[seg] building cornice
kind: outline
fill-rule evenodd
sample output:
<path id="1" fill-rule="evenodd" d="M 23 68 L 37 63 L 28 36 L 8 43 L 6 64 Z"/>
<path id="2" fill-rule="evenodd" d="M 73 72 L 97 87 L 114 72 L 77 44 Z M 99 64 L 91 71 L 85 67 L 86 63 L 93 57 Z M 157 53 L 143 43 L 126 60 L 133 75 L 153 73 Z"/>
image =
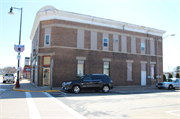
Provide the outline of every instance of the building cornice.
<path id="1" fill-rule="evenodd" d="M 137 25 L 124 22 L 107 19 L 97 17 L 86 15 L 69 12 L 57 10 L 57 9 L 51 6 L 46 6 L 42 8 L 37 12 L 36 16 L 31 33 L 30 37 L 31 41 L 33 38 L 39 23 L 40 23 L 40 21 L 50 20 L 54 19 L 63 20 L 71 21 L 81 23 L 94 25 L 107 27 L 119 29 L 136 32 L 148 34 L 159 36 L 162 36 L 166 31 L 153 28 Z"/>

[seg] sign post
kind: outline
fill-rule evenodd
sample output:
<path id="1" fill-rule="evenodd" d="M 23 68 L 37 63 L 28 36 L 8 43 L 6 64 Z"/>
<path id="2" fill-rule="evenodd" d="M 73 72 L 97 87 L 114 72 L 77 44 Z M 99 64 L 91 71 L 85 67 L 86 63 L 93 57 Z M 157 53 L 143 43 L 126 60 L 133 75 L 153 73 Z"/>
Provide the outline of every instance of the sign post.
<path id="1" fill-rule="evenodd" d="M 20 74 L 19 76 L 20 69 L 19 64 L 21 63 L 19 63 L 21 59 L 21 57 L 20 53 L 22 53 L 24 51 L 25 47 L 24 45 L 20 45 L 20 41 L 19 40 L 19 45 L 14 45 L 14 49 L 17 53 L 18 52 L 17 58 L 18 62 L 17 73 L 17 75 L 16 88 L 20 87 L 19 82 Z"/>

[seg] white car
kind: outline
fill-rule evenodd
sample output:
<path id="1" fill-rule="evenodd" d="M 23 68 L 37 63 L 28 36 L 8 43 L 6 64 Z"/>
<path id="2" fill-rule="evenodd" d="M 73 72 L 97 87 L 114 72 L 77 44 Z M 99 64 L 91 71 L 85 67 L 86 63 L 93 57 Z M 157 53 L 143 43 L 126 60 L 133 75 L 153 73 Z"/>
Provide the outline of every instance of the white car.
<path id="1" fill-rule="evenodd" d="M 9 82 L 14 83 L 15 82 L 15 78 L 14 74 L 10 73 L 6 73 L 3 77 L 3 83 Z"/>
<path id="2" fill-rule="evenodd" d="M 167 89 L 171 89 L 180 88 L 180 79 L 178 78 L 170 78 L 168 79 L 164 82 L 162 82 L 156 83 L 156 87 L 160 88 L 159 89 L 163 88 Z"/>

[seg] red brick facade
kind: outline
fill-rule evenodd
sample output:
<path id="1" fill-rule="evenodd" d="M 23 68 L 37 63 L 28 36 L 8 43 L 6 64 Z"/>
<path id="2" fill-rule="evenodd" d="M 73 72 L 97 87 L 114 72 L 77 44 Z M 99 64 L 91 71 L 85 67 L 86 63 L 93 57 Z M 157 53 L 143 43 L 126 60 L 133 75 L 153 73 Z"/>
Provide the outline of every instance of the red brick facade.
<path id="1" fill-rule="evenodd" d="M 37 57 L 38 57 L 37 66 L 38 64 L 37 75 L 37 86 L 43 86 L 43 56 L 51 56 L 51 60 L 53 59 L 54 63 L 52 71 L 52 81 L 53 87 L 60 87 L 63 81 L 74 80 L 77 76 L 77 61 L 78 63 L 77 57 L 85 57 L 84 64 L 84 74 L 103 74 L 103 58 L 110 59 L 109 64 L 109 69 L 110 77 L 113 81 L 115 86 L 120 85 L 120 86 L 125 85 L 141 85 L 141 61 L 146 62 L 146 85 L 154 85 L 156 82 L 156 80 L 152 80 L 147 77 L 150 73 L 150 62 L 155 62 L 155 76 L 158 74 L 162 76 L 163 72 L 162 51 L 162 43 L 160 40 L 158 43 L 158 57 L 157 56 L 157 47 L 156 49 L 157 42 L 154 40 L 155 56 L 149 56 L 149 51 L 147 52 L 147 48 L 150 48 L 150 42 L 147 42 L 147 38 L 150 37 L 158 39 L 163 39 L 159 36 L 154 35 L 150 35 L 147 37 L 147 33 L 142 33 L 125 30 L 119 29 L 88 24 L 69 21 L 63 20 L 54 19 L 50 20 L 42 21 L 39 24 L 39 38 L 33 38 L 32 43 L 37 42 L 34 40 L 38 39 Z M 77 48 L 77 35 L 78 29 L 84 30 L 84 49 Z M 97 33 L 97 50 L 91 50 L 91 33 L 94 29 Z M 50 47 L 44 47 L 45 31 L 46 28 L 51 28 L 50 43 Z M 127 81 L 127 60 L 132 60 L 132 81 Z M 104 31 L 109 37 L 109 51 L 103 51 L 103 35 Z M 119 33 L 118 36 L 119 40 L 118 44 L 119 52 L 113 52 L 113 35 Z M 121 52 L 122 46 L 121 35 L 127 35 L 127 52 L 125 53 Z M 136 41 L 136 54 L 131 54 L 131 36 L 135 37 Z M 141 38 L 145 38 L 145 54 L 141 54 Z M 35 33 L 34 37 L 37 37 L 38 28 Z M 34 58 L 36 56 L 32 56 L 32 63 Z M 158 81 L 162 81 L 161 77 Z M 158 63 L 158 69 L 156 68 Z M 157 63 L 157 58 L 159 59 Z"/>

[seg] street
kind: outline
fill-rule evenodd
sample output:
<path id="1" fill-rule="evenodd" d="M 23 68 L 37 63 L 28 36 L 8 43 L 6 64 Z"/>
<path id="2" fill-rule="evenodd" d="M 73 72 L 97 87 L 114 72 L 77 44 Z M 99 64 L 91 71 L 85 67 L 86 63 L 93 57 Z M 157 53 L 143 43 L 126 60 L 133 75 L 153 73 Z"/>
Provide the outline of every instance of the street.
<path id="1" fill-rule="evenodd" d="M 78 118 L 85 119 L 105 119 L 103 118 L 112 119 L 118 119 L 125 118 L 132 119 L 130 118 L 151 119 L 180 119 L 180 90 L 166 90 L 162 89 L 160 90 L 156 88 L 152 90 L 144 88 L 144 92 L 139 90 L 135 91 L 129 91 L 129 93 L 124 91 L 113 91 L 113 90 L 106 94 L 101 92 L 97 93 L 95 91 L 81 92 L 79 94 L 69 93 L 63 92 L 65 91 L 46 93 L 48 92 L 28 92 L 12 91 L 14 84 L 4 84 L 0 83 L 1 88 L 0 117 L 2 119 L 63 119 L 80 119 Z"/>
<path id="2" fill-rule="evenodd" d="M 94 119 L 98 118 L 101 119 L 106 118 L 110 119 L 110 118 L 114 119 L 127 118 L 139 118 L 143 119 L 147 118 L 154 119 L 156 118 L 161 119 L 180 119 L 180 94 L 179 90 L 172 91 L 166 90 L 162 90 L 162 92 L 155 93 L 127 94 L 121 95 L 123 94 L 110 94 L 112 93 L 107 94 L 88 92 L 90 93 L 81 93 L 80 95 L 74 94 L 65 93 L 65 96 L 59 95 L 58 94 L 60 93 L 49 93 L 56 97 L 59 101 L 61 101 L 70 107 L 75 110 L 89 119 Z"/>

